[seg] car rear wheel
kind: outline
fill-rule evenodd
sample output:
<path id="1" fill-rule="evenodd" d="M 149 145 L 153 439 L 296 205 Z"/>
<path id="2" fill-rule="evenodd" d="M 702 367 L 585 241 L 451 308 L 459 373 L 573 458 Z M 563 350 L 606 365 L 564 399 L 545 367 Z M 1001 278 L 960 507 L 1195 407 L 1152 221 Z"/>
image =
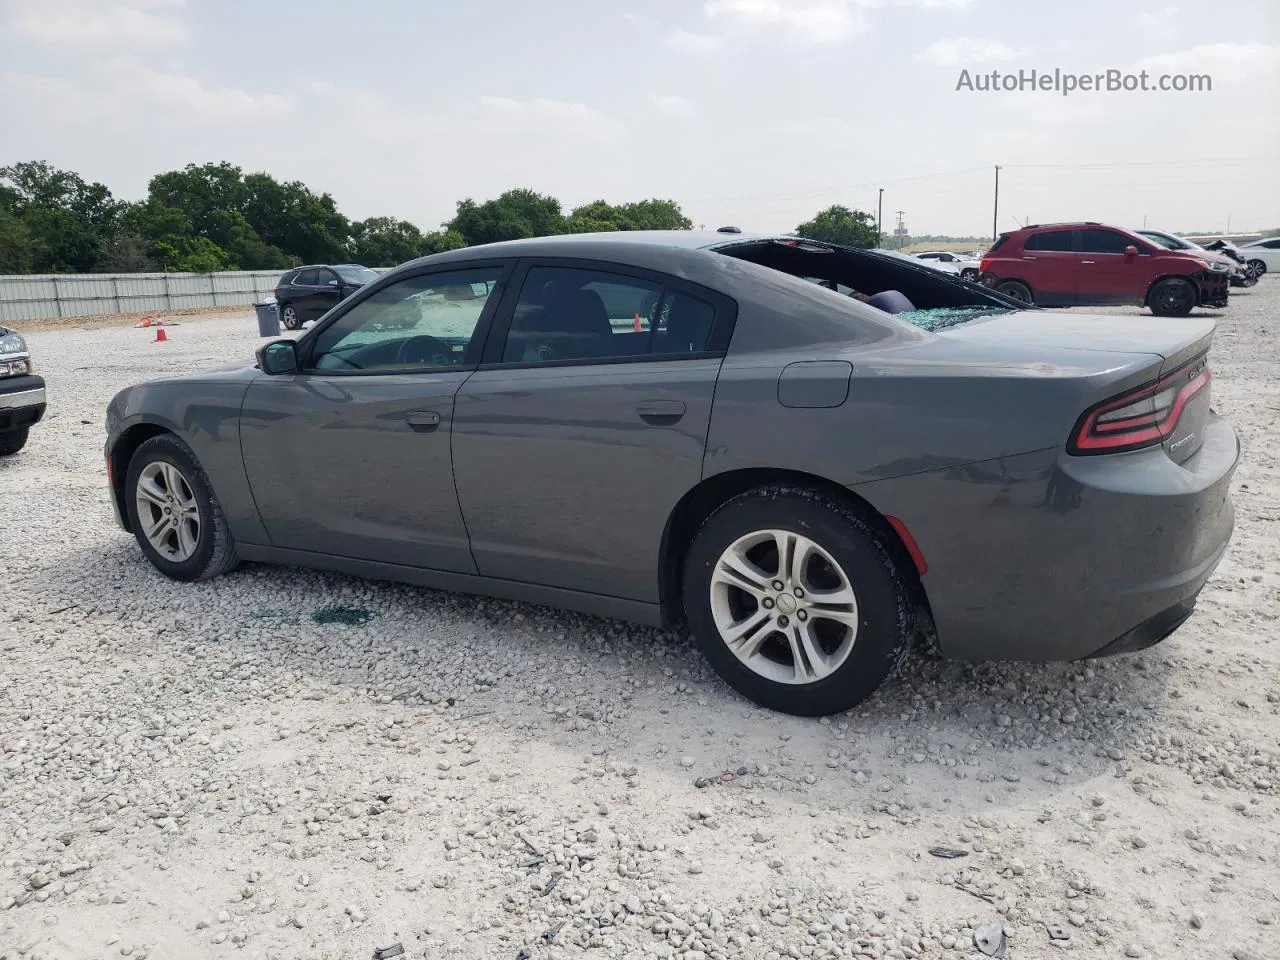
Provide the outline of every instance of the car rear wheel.
<path id="1" fill-rule="evenodd" d="M 239 562 L 226 520 L 206 475 L 188 446 L 172 434 L 162 434 L 144 442 L 131 458 L 126 477 L 126 505 L 131 527 L 144 554 L 159 571 L 175 580 L 192 581 L 207 579 L 229 571 Z"/>
<path id="2" fill-rule="evenodd" d="M 1184 316 L 1190 313 L 1197 300 L 1197 289 L 1190 281 L 1180 278 L 1166 278 L 1159 281 L 1152 287 L 1147 299 L 1148 305 L 1154 315 L 1161 316 Z"/>
<path id="3" fill-rule="evenodd" d="M 961 273 L 962 280 L 963 279 L 971 281 L 976 281 L 979 276 L 979 270 L 976 268 L 962 268 Z"/>
<path id="4" fill-rule="evenodd" d="M 697 643 L 717 673 L 736 691 L 765 708 L 800 716 L 826 716 L 850 709 L 872 695 L 909 647 L 915 618 L 907 583 L 883 535 L 851 507 L 817 491 L 803 487 L 772 486 L 751 490 L 723 504 L 702 524 L 691 545 L 684 570 L 683 593 L 687 621 Z"/>
<path id="5" fill-rule="evenodd" d="M 1034 304 L 1034 299 L 1030 288 L 1022 282 L 1014 280 L 1005 280 L 996 285 L 996 291 L 1012 298 L 1028 304 Z"/>
<path id="6" fill-rule="evenodd" d="M 29 427 L 19 428 L 0 433 L 0 456 L 6 456 L 18 453 L 26 444 L 29 433 Z"/>
<path id="7" fill-rule="evenodd" d="M 291 304 L 284 304 L 281 308 L 281 322 L 286 329 L 295 330 L 301 328 L 303 322 L 296 308 Z"/>

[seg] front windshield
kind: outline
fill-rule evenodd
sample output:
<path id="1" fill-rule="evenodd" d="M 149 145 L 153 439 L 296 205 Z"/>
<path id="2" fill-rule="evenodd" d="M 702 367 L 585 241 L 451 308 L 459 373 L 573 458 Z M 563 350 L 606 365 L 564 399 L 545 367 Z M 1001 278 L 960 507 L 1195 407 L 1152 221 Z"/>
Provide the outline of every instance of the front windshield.
<path id="1" fill-rule="evenodd" d="M 340 265 L 333 268 L 344 281 L 363 284 L 368 283 L 377 278 L 378 274 L 374 271 L 366 267 L 358 265 Z"/>

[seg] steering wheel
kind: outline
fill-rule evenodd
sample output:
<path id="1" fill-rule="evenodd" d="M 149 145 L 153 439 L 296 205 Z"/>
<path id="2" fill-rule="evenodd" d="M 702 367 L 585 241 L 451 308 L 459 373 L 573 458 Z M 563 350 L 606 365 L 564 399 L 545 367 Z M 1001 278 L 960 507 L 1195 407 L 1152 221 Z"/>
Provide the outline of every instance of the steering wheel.
<path id="1" fill-rule="evenodd" d="M 397 352 L 396 363 L 401 364 L 410 364 L 436 366 L 454 365 L 456 362 L 452 348 L 448 343 L 435 337 L 427 335 L 417 335 L 403 340 Z"/>

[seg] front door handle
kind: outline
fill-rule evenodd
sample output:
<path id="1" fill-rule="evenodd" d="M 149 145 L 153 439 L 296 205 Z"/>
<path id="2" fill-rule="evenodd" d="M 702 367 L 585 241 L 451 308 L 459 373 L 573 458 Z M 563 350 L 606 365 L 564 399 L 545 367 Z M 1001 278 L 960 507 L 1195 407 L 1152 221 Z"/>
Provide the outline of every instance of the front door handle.
<path id="1" fill-rule="evenodd" d="M 405 419 L 409 426 L 416 430 L 431 430 L 440 425 L 441 417 L 439 413 L 435 411 L 415 411 L 406 415 Z"/>
<path id="2" fill-rule="evenodd" d="M 1022 259 L 1030 261 L 1034 261 L 1034 260 L 1038 259 L 1037 257 L 1024 255 Z"/>
<path id="3" fill-rule="evenodd" d="M 643 421 L 655 425 L 664 425 L 678 422 L 686 412 L 685 402 L 672 400 L 651 400 L 639 403 L 636 410 Z"/>

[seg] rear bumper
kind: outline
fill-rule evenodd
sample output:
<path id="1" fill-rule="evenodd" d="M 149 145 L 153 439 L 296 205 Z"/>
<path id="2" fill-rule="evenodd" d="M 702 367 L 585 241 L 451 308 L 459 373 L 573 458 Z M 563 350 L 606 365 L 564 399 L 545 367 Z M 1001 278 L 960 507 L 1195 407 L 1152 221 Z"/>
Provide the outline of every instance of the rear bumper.
<path id="1" fill-rule="evenodd" d="M 1183 465 L 1175 464 L 1160 447 L 1107 457 L 1072 457 L 1058 451 L 1048 451 L 858 487 L 879 510 L 902 520 L 918 544 L 929 569 L 922 578 L 943 655 L 963 659 L 1069 661 L 1136 650 L 1163 640 L 1189 616 L 1195 600 L 1225 553 L 1235 525 L 1229 489 L 1241 448 L 1230 423 L 1211 415 L 1200 451 Z"/>
<path id="2" fill-rule="evenodd" d="M 0 380 L 0 433 L 33 425 L 41 420 L 46 410 L 46 385 L 42 377 L 31 375 Z"/>

